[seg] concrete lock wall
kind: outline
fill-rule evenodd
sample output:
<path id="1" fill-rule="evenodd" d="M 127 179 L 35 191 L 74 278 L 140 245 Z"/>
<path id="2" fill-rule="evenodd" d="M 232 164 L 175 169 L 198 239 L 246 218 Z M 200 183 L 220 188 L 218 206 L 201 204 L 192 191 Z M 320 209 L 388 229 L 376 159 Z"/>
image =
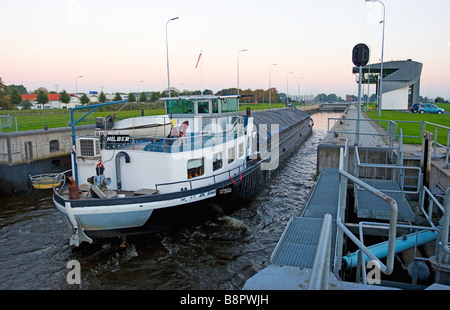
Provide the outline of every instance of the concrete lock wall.
<path id="1" fill-rule="evenodd" d="M 0 194 L 11 194 L 23 191 L 31 188 L 29 176 L 38 174 L 62 172 L 71 168 L 70 158 L 70 154 L 72 147 L 72 137 L 71 127 L 64 127 L 62 128 L 57 128 L 8 133 L 0 135 Z M 92 133 L 93 125 L 76 126 L 76 135 L 87 135 Z"/>

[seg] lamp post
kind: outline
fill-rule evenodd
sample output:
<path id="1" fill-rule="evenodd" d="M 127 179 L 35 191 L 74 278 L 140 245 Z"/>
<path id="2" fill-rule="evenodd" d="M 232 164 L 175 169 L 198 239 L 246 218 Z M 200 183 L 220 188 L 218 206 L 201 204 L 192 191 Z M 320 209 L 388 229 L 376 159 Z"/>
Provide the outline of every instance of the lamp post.
<path id="1" fill-rule="evenodd" d="M 379 23 L 383 23 L 382 40 L 381 63 L 380 72 L 379 92 L 378 107 L 378 114 L 379 118 L 381 116 L 382 100 L 383 77 L 383 68 L 384 48 L 384 43 L 385 23 L 385 7 L 384 3 L 379 0 L 364 0 L 367 2 L 378 2 L 382 4 L 383 8 L 383 20 Z"/>
<path id="2" fill-rule="evenodd" d="M 169 65 L 168 46 L 168 34 L 167 27 L 169 22 L 175 20 L 179 18 L 180 17 L 176 17 L 171 19 L 166 22 L 166 49 L 167 63 L 167 67 L 168 85 L 168 97 L 170 97 L 170 82 Z"/>
<path id="3" fill-rule="evenodd" d="M 278 64 L 271 64 L 269 67 L 269 109 L 271 109 L 271 67 L 276 65 Z"/>
<path id="4" fill-rule="evenodd" d="M 78 78 L 82 78 L 84 76 L 77 76 L 76 79 L 76 87 L 75 96 L 77 93 L 77 82 Z"/>
<path id="5" fill-rule="evenodd" d="M 299 103 L 298 101 L 298 107 L 300 104 L 301 99 L 300 86 L 300 80 L 304 78 L 302 77 L 301 76 L 298 80 L 298 99 Z"/>
<path id="6" fill-rule="evenodd" d="M 289 101 L 288 98 L 289 100 L 288 93 L 288 80 L 289 74 L 291 74 L 294 72 L 291 72 L 287 73 L 287 86 L 286 101 L 286 106 L 289 102 Z"/>
<path id="7" fill-rule="evenodd" d="M 140 95 L 139 86 L 141 82 L 145 82 L 142 80 L 138 82 L 138 89 L 137 98 L 136 99 L 137 103 L 140 103 Z"/>
<path id="8" fill-rule="evenodd" d="M 239 104 L 239 56 L 240 52 L 248 51 L 246 50 L 248 49 L 243 49 L 243 50 L 238 51 L 237 56 L 237 88 L 238 102 Z"/>

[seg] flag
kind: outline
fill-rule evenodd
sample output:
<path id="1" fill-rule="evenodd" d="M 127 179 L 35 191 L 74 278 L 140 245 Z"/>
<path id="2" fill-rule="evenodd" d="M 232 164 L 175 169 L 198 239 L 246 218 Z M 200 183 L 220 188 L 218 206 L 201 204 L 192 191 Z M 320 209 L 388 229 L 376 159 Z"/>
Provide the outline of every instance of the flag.
<path id="1" fill-rule="evenodd" d="M 195 69 L 196 69 L 200 61 L 201 55 L 202 57 L 202 52 L 200 52 L 197 63 L 195 67 Z"/>

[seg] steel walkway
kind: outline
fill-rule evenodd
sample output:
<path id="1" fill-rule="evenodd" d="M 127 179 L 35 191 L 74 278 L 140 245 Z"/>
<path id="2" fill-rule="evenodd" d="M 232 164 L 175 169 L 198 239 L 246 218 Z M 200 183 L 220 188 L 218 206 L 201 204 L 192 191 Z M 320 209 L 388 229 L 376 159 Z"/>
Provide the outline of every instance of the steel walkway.
<path id="1" fill-rule="evenodd" d="M 272 255 L 271 260 L 272 264 L 280 266 L 294 266 L 304 268 L 312 268 L 319 240 L 324 217 L 327 212 L 333 216 L 333 233 L 331 245 L 335 244 L 335 235 L 336 227 L 335 220 L 337 211 L 339 192 L 339 173 L 338 169 L 324 169 L 318 179 L 317 183 L 312 192 L 301 217 L 293 217 L 289 222 Z M 330 251 L 334 254 L 334 245 Z"/>
<path id="2" fill-rule="evenodd" d="M 397 182 L 392 180 L 368 179 L 361 179 L 361 180 L 396 200 L 398 208 L 398 220 L 408 222 L 416 222 L 416 215 L 412 210 L 409 204 L 401 190 Z M 364 218 L 389 220 L 390 210 L 389 205 L 384 201 L 367 191 L 363 190 L 358 190 L 356 202 L 356 211 L 358 218 Z"/>

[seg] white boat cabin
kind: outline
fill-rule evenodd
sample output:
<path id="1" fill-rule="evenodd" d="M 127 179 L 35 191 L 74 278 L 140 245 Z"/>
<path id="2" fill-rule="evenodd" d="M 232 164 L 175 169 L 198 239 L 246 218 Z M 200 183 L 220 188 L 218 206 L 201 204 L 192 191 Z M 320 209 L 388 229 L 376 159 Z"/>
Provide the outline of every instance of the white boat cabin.
<path id="1" fill-rule="evenodd" d="M 170 123 L 170 130 L 160 130 L 160 136 L 133 136 L 136 128 L 130 127 L 126 135 L 116 134 L 112 131 L 97 129 L 95 136 L 76 138 L 76 158 L 73 162 L 73 169 L 78 185 L 85 184 L 89 178 L 96 175 L 96 167 L 101 163 L 104 167 L 104 178 L 110 178 L 106 189 L 121 192 L 132 192 L 144 189 L 151 189 L 158 193 L 168 193 L 199 188 L 237 177 L 246 169 L 247 161 L 251 154 L 256 153 L 256 137 L 252 117 L 238 115 L 238 96 L 184 96 L 180 97 L 164 98 L 166 115 L 157 116 L 159 120 L 163 117 L 164 121 L 155 122 L 154 117 L 148 116 L 149 126 L 166 125 Z M 142 116 L 138 122 L 142 127 Z"/>

